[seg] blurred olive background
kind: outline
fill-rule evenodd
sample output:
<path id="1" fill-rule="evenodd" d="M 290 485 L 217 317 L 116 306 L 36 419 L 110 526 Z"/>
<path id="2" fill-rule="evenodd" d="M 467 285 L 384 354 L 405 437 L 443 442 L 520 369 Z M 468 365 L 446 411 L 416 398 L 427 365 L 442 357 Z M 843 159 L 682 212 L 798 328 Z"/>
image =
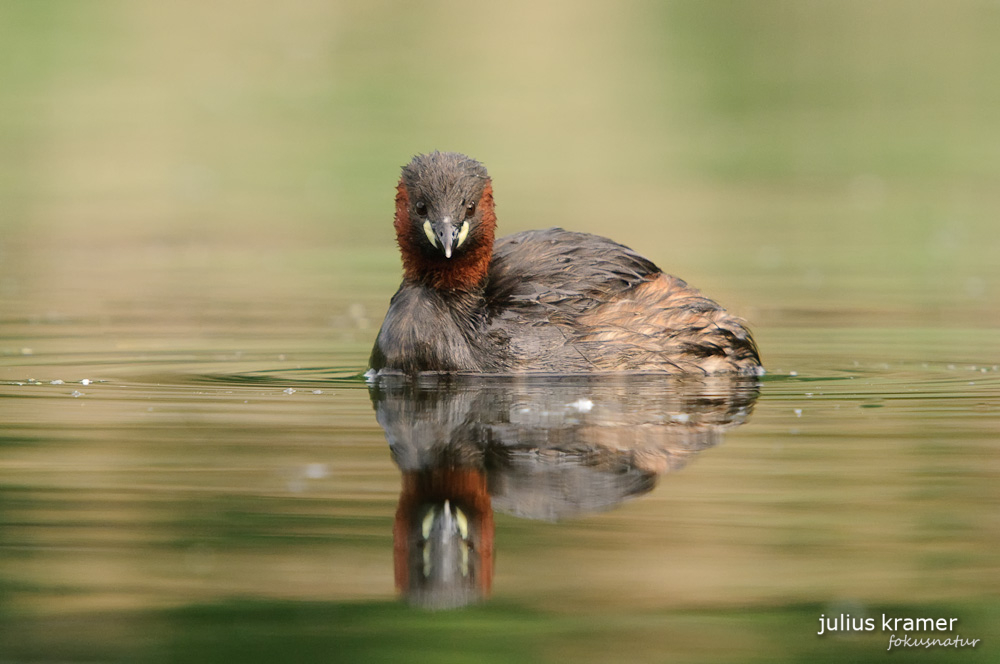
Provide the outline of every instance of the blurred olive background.
<path id="1" fill-rule="evenodd" d="M 495 181 L 502 233 L 552 225 L 612 235 L 704 289 L 761 327 L 788 322 L 782 311 L 848 309 L 942 324 L 996 322 L 1000 195 L 1000 124 L 997 120 L 1000 10 L 994 2 L 564 2 L 491 4 L 434 2 L 145 3 L 40 1 L 4 3 L 0 11 L 0 227 L 3 231 L 4 301 L 31 311 L 100 314 L 116 298 L 138 308 L 154 298 L 170 311 L 165 324 L 206 298 L 242 303 L 305 298 L 332 311 L 346 308 L 335 293 L 350 290 L 376 320 L 400 275 L 390 222 L 397 169 L 416 153 L 436 149 L 466 152 L 487 164 Z M 112 275 L 137 271 L 127 284 Z"/>
<path id="2" fill-rule="evenodd" d="M 0 3 L 0 381 L 0 539 L 0 661 L 378 661 L 432 658 L 436 661 L 661 661 L 667 652 L 687 661 L 857 661 L 883 657 L 883 640 L 835 641 L 814 638 L 819 613 L 851 612 L 860 596 L 873 612 L 959 617 L 971 638 L 997 635 L 996 384 L 980 381 L 973 394 L 962 393 L 968 376 L 929 385 L 926 376 L 882 371 L 949 363 L 995 373 L 1000 351 L 1000 4 L 993 1 L 654 1 L 452 2 L 10 0 Z M 399 483 L 363 388 L 340 389 L 325 409 L 275 394 L 239 411 L 257 388 L 245 373 L 271 371 L 287 359 L 347 376 L 363 371 L 374 335 L 401 274 L 390 220 L 399 168 L 418 152 L 461 151 L 484 162 L 493 176 L 501 234 L 553 225 L 612 236 L 750 320 L 770 373 L 819 380 L 857 366 L 872 372 L 861 397 L 846 388 L 809 430 L 810 384 L 767 382 L 753 421 L 675 480 L 669 500 L 660 493 L 616 516 L 551 529 L 502 518 L 496 602 L 454 614 L 418 613 L 392 600 L 390 528 Z M 108 378 L 104 399 L 66 401 L 69 385 L 26 392 L 25 379 L 74 381 Z M 326 492 L 288 498 L 289 467 Z M 175 376 L 236 375 L 229 398 L 214 384 Z M 997 655 L 981 649 L 945 654 L 980 661 Z M 902 400 L 919 387 L 928 400 Z M 650 573 L 648 586 L 628 573 Z"/>

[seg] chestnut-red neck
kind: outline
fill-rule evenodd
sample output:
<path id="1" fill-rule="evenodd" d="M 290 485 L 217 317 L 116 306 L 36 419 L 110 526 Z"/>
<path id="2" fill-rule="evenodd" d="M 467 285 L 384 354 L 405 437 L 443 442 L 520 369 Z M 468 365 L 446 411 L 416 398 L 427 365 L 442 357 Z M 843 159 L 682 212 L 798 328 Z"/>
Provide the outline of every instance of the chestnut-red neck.
<path id="1" fill-rule="evenodd" d="M 420 247 L 423 237 L 421 229 L 411 221 L 409 214 L 410 204 L 409 193 L 401 180 L 397 188 L 394 225 L 402 258 L 405 280 L 418 283 L 423 283 L 440 290 L 472 290 L 482 285 L 488 271 L 493 249 L 496 221 L 491 183 L 487 183 L 477 207 L 481 214 L 481 219 L 466 248 L 460 253 L 448 258 L 443 255 L 428 255 Z"/>

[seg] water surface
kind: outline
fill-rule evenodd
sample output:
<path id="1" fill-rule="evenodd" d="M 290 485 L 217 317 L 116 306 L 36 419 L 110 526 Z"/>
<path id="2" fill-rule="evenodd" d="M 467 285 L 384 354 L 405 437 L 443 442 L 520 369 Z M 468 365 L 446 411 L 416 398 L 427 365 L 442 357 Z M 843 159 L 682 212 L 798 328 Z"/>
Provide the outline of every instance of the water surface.
<path id="1" fill-rule="evenodd" d="M 871 345 L 898 349 L 878 360 L 817 341 L 811 331 L 779 330 L 789 368 L 750 386 L 661 380 L 532 380 L 372 388 L 356 375 L 364 356 L 351 353 L 342 369 L 328 366 L 329 353 L 289 345 L 247 352 L 7 354 L 3 364 L 2 573 L 4 646 L 13 659 L 205 659 L 251 653 L 261 661 L 289 647 L 316 653 L 424 653 L 453 629 L 479 629 L 461 648 L 523 652 L 543 661 L 551 649 L 596 661 L 641 639 L 640 659 L 666 650 L 708 660 L 750 648 L 790 648 L 813 655 L 829 647 L 814 635 L 820 614 L 958 616 L 964 633 L 985 638 L 992 630 L 991 584 L 996 572 L 997 440 L 1000 388 L 996 340 L 984 332 L 898 330 L 869 332 Z M 489 590 L 464 611 L 426 614 L 398 599 L 393 533 L 407 479 L 442 471 L 476 473 L 492 501 L 493 559 Z M 881 652 L 882 634 L 854 636 L 836 651 Z M 923 362 L 901 338 L 932 339 Z"/>

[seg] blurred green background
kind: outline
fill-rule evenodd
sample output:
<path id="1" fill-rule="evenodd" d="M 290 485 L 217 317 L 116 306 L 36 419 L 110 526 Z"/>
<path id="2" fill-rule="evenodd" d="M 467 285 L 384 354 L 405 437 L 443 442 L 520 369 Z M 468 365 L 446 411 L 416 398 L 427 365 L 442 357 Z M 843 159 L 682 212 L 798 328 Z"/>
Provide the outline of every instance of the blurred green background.
<path id="1" fill-rule="evenodd" d="M 49 305 L 67 314 L 106 308 L 114 286 L 57 296 L 89 271 L 139 269 L 174 286 L 123 292 L 118 300 L 175 299 L 187 276 L 189 299 L 237 279 L 225 300 L 246 292 L 283 298 L 350 287 L 377 320 L 400 275 L 390 222 L 397 169 L 416 153 L 435 149 L 462 151 L 486 163 L 494 179 L 502 233 L 553 225 L 606 234 L 641 251 L 760 325 L 798 324 L 803 310 L 945 324 L 996 323 L 1000 196 L 1000 84 L 1000 9 L 995 2 L 543 2 L 482 3 L 436 2 L 134 2 L 35 0 L 0 4 L 0 223 L 8 300 L 53 298 Z"/>
<path id="2" fill-rule="evenodd" d="M 0 7 L 0 375 L 4 380 L 0 523 L 0 636 L 0 660 L 172 661 L 390 660 L 494 661 L 661 661 L 665 652 L 687 661 L 882 661 L 883 639 L 821 640 L 810 629 L 837 589 L 896 615 L 959 616 L 970 637 L 996 634 L 995 391 L 987 381 L 963 393 L 967 375 L 923 387 L 934 399 L 907 400 L 914 375 L 886 372 L 931 362 L 995 366 L 1000 306 L 1000 4 L 994 1 L 652 1 L 454 2 L 5 0 Z M 360 371 L 400 273 L 391 220 L 398 169 L 417 152 L 459 150 L 484 162 L 493 176 L 501 233 L 555 225 L 612 236 L 750 320 L 770 372 L 829 378 L 851 366 L 868 372 L 867 393 L 830 383 L 825 419 L 808 425 L 808 383 L 767 382 L 754 419 L 727 452 L 715 450 L 673 484 L 681 488 L 599 521 L 548 530 L 511 519 L 501 523 L 511 561 L 498 602 L 453 615 L 415 613 L 391 600 L 389 528 L 399 480 L 362 389 L 343 389 L 328 409 L 273 397 L 240 411 L 256 384 L 233 382 L 237 396 L 198 401 L 203 385 L 169 381 L 169 374 L 238 375 L 292 358 L 308 366 Z M 265 522 L 257 539 L 220 550 L 216 586 L 185 571 L 183 504 L 214 505 L 206 496 L 233 506 L 205 517 L 202 529 L 244 532 L 243 513 Z M 303 506 L 270 484 L 285 468 L 314 461 L 317 449 L 331 454 L 331 487 L 310 506 L 334 523 L 328 540 L 284 529 Z M 112 376 L 103 401 L 24 396 L 22 381 L 95 377 Z M 656 570 L 667 553 L 682 571 L 663 570 L 634 606 L 629 591 L 605 592 L 633 569 Z M 120 377 L 155 368 L 167 376 L 159 391 Z M 908 655 L 981 661 L 994 652 L 936 651 Z M 544 584 L 568 568 L 589 574 L 570 587 Z M 642 555 L 621 561 L 620 532 Z M 561 540 L 571 564 L 540 550 Z M 167 414 L 146 420 L 142 396 Z"/>

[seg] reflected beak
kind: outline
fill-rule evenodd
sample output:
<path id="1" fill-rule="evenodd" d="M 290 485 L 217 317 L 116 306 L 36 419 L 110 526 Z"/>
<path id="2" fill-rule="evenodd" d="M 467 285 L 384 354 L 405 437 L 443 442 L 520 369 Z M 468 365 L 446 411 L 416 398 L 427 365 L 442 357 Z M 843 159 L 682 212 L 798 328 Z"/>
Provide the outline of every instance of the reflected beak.
<path id="1" fill-rule="evenodd" d="M 443 519 L 443 529 L 450 534 L 455 528 L 454 518 L 450 504 L 450 502 L 447 498 L 444 502 Z"/>
<path id="2" fill-rule="evenodd" d="M 423 227 L 424 232 L 430 242 L 442 250 L 446 258 L 451 258 L 453 251 L 463 244 L 469 233 L 469 222 L 465 221 L 459 227 L 454 224 L 451 217 L 446 217 L 439 221 L 432 222 L 428 220 L 424 222 Z"/>

